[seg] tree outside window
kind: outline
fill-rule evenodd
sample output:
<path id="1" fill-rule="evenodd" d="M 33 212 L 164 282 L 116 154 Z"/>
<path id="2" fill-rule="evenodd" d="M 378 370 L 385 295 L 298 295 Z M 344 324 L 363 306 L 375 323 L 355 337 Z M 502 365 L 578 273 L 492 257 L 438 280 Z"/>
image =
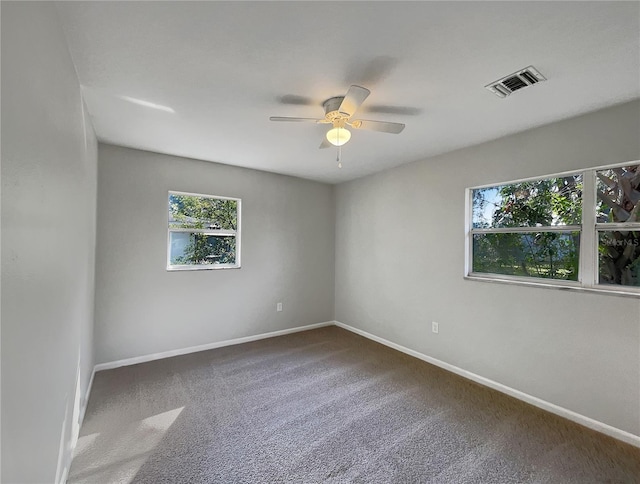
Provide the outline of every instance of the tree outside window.
<path id="1" fill-rule="evenodd" d="M 640 288 L 640 164 L 591 169 L 578 173 L 479 188 L 470 190 L 471 225 L 469 229 L 469 274 L 483 277 L 532 278 L 565 281 L 581 286 L 607 288 Z"/>
<path id="2" fill-rule="evenodd" d="M 172 270 L 181 269 L 202 269 L 239 267 L 239 223 L 240 199 L 176 192 L 169 192 L 168 211 L 169 244 L 168 253 L 168 268 Z"/>

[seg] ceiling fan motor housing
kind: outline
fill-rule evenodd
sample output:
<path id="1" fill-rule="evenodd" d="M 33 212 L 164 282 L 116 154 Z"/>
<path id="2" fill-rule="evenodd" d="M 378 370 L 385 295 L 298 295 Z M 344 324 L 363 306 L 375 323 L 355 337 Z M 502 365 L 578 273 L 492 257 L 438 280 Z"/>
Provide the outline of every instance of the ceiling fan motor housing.
<path id="1" fill-rule="evenodd" d="M 327 100 L 323 103 L 323 107 L 325 111 L 325 117 L 327 121 L 332 122 L 336 120 L 343 119 L 345 120 L 349 118 L 349 114 L 340 112 L 339 108 L 342 103 L 344 96 L 339 97 L 334 97 Z"/>

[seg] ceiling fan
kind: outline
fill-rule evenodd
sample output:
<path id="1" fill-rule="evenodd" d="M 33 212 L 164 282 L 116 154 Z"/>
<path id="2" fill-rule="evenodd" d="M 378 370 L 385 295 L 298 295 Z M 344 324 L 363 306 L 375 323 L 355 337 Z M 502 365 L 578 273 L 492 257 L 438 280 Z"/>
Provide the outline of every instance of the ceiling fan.
<path id="1" fill-rule="evenodd" d="M 403 130 L 405 125 L 400 123 L 353 119 L 353 117 L 360 106 L 369 95 L 370 91 L 362 86 L 351 85 L 345 96 L 332 97 L 323 103 L 325 118 L 274 117 L 270 117 L 270 121 L 300 122 L 310 122 L 318 124 L 329 124 L 333 126 L 327 133 L 319 148 L 323 149 L 332 146 L 342 146 L 351 139 L 351 134 L 347 127 L 397 134 Z"/>

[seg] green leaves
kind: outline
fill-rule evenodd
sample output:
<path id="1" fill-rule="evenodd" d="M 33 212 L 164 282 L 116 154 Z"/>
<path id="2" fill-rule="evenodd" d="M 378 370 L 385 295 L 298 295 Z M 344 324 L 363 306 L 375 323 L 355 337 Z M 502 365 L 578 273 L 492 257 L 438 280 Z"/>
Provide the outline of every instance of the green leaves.
<path id="1" fill-rule="evenodd" d="M 169 201 L 169 224 L 170 228 L 186 228 L 220 230 L 237 230 L 237 201 L 233 200 L 195 196 L 170 194 Z"/>
<path id="2" fill-rule="evenodd" d="M 494 226 L 511 227 L 525 227 L 581 224 L 581 204 L 582 181 L 580 176 L 573 176 L 564 178 L 555 178 L 530 182 L 525 182 L 503 186 L 499 191 L 502 203 L 494 213 Z"/>
<path id="3" fill-rule="evenodd" d="M 184 249 L 183 254 L 172 260 L 172 264 L 185 265 L 235 264 L 235 258 L 236 238 L 232 236 L 215 236 L 197 233 L 193 233 L 189 235 L 189 242 Z"/>
<path id="4" fill-rule="evenodd" d="M 486 233 L 473 235 L 473 271 L 475 272 L 569 280 L 578 280 L 578 274 L 579 232 L 530 232 L 528 233 Z"/>
<path id="5" fill-rule="evenodd" d="M 578 280 L 579 232 L 563 231 L 545 231 L 545 227 L 580 225 L 582 216 L 582 175 L 569 176 L 522 182 L 506 185 L 475 190 L 473 194 L 473 216 L 474 228 L 488 229 L 488 233 L 473 235 L 473 272 L 480 272 L 559 279 Z M 540 227 L 540 232 L 525 231 L 520 233 L 517 228 Z M 514 229 L 508 232 L 491 233 L 491 229 Z"/>
<path id="6" fill-rule="evenodd" d="M 604 284 L 612 284 L 630 286 L 640 286 L 640 230 L 637 225 L 624 230 L 607 230 L 603 227 L 610 223 L 627 224 L 637 224 L 640 208 L 640 165 L 633 165 L 602 170 L 596 172 L 597 180 L 597 199 L 596 215 L 598 223 L 603 224 L 598 232 L 599 272 L 599 283 Z"/>
<path id="7" fill-rule="evenodd" d="M 561 225 L 577 225 L 581 223 L 582 212 L 581 199 L 583 186 L 581 174 L 572 176 L 524 182 L 473 190 L 473 228 L 541 227 Z"/>

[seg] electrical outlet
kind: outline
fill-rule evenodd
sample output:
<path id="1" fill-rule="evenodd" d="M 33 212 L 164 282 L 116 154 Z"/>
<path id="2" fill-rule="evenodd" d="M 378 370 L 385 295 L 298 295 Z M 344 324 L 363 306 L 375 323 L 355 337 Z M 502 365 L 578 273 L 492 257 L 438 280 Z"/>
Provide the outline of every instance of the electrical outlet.
<path id="1" fill-rule="evenodd" d="M 278 312 L 282 312 L 283 309 L 282 302 L 278 302 L 276 306 L 277 313 Z"/>
<path id="2" fill-rule="evenodd" d="M 439 323 L 435 322 L 432 322 L 432 332 L 437 334 L 438 332 L 439 334 Z"/>

